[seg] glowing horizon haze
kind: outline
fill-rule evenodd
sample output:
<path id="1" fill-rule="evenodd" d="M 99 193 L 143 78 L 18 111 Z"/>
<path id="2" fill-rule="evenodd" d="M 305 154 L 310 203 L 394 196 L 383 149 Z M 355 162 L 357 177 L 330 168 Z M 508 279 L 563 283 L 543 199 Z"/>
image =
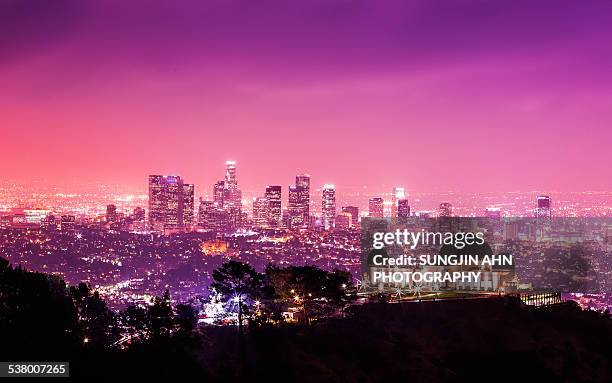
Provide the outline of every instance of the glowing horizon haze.
<path id="1" fill-rule="evenodd" d="M 53 184 L 79 180 L 146 186 L 147 174 L 177 174 L 207 190 L 224 175 L 225 160 L 237 160 L 237 180 L 243 189 L 262 189 L 266 185 L 280 184 L 285 189 L 299 173 L 310 173 L 314 188 L 330 182 L 340 187 L 402 185 L 411 190 L 501 191 L 506 190 L 612 190 L 610 173 L 612 134 L 612 2 L 602 1 L 349 1 L 158 1 L 7 0 L 0 2 L 0 180 L 46 180 Z"/>

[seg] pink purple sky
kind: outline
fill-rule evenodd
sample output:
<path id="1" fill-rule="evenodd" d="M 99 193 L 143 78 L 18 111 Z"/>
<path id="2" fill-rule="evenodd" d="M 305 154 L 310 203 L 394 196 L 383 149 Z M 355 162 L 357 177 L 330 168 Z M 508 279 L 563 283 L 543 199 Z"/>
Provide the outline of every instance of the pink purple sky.
<path id="1" fill-rule="evenodd" d="M 404 185 L 410 190 L 562 190 L 612 190 L 612 2 L 606 1 L 294 1 L 168 1 L 0 0 L 0 179 L 25 180 L 43 179 L 56 183 L 78 180 L 146 185 L 146 174 L 176 173 L 206 189 L 223 175 L 224 160 L 237 159 L 239 181 L 244 188 L 260 188 L 267 184 L 289 185 L 298 171 L 312 174 L 314 187 L 329 182 L 342 186 Z"/>

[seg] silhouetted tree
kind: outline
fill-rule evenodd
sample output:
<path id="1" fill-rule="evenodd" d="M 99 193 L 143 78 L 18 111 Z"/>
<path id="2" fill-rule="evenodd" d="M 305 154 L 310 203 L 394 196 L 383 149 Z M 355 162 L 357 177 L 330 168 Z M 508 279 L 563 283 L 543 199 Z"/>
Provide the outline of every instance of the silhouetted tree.
<path id="1" fill-rule="evenodd" d="M 156 340 L 162 337 L 170 335 L 173 325 L 173 312 L 170 303 L 170 295 L 167 288 L 164 292 L 162 297 L 155 297 L 153 300 L 153 304 L 149 307 L 147 312 L 148 322 L 150 326 L 150 332 L 152 340 Z"/>
<path id="2" fill-rule="evenodd" d="M 126 309 L 120 312 L 118 316 L 118 320 L 124 333 L 129 337 L 131 341 L 139 340 L 145 340 L 149 335 L 150 326 L 146 309 L 133 305 L 129 305 Z"/>
<path id="3" fill-rule="evenodd" d="M 193 331 L 197 324 L 197 312 L 191 305 L 185 304 L 178 304 L 175 308 L 176 313 L 175 318 L 175 323 L 178 329 L 179 333 L 184 334 L 188 334 Z"/>
<path id="4" fill-rule="evenodd" d="M 62 279 L 40 273 L 26 271 L 20 267 L 13 268 L 6 259 L 0 259 L 0 337 L 2 345 L 0 349 L 0 357 L 6 360 L 13 360 L 25 357 L 32 358 L 38 357 L 43 358 L 53 351 L 57 354 L 81 346 L 79 324 L 76 311 L 66 285 Z"/>
<path id="5" fill-rule="evenodd" d="M 278 298 L 301 306 L 307 323 L 314 317 L 320 317 L 329 315 L 339 310 L 343 313 L 344 307 L 354 300 L 354 290 L 352 286 L 352 279 L 349 273 L 336 270 L 332 272 L 328 272 L 313 266 L 293 266 L 285 268 L 268 267 L 265 272 Z"/>
<path id="6" fill-rule="evenodd" d="M 84 342 L 93 347 L 107 347 L 113 344 L 118 338 L 118 329 L 114 313 L 109 309 L 105 301 L 101 299 L 97 291 L 92 292 L 89 286 L 85 283 L 81 283 L 77 286 L 70 287 L 70 292 L 77 310 L 83 338 Z"/>
<path id="7" fill-rule="evenodd" d="M 243 315 L 248 313 L 247 301 L 253 301 L 258 298 L 261 294 L 264 282 L 263 275 L 255 271 L 253 267 L 247 264 L 231 260 L 223 264 L 221 267 L 213 271 L 213 277 L 214 281 L 210 287 L 220 292 L 223 296 L 223 301 L 233 303 L 236 305 L 238 313 L 238 322 L 239 332 L 243 334 Z"/>

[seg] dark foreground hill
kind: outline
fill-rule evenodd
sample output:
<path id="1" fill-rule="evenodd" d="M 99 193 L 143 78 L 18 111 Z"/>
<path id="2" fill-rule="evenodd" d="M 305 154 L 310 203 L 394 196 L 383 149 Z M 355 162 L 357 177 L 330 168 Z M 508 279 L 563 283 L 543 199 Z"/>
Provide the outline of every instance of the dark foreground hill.
<path id="1" fill-rule="evenodd" d="M 152 344 L 134 346 L 129 351 L 84 355 L 74 365 L 74 373 L 80 375 L 115 375 L 152 376 L 171 379 L 187 375 L 210 381 L 363 382 L 403 381 L 420 382 L 455 381 L 485 381 L 508 382 L 527 381 L 612 382 L 612 321 L 601 314 L 583 311 L 573 303 L 537 310 L 522 308 L 515 299 L 494 299 L 396 304 L 373 304 L 356 307 L 351 317 L 318 323 L 311 326 L 286 326 L 250 329 L 241 341 L 234 328 L 208 328 L 195 337 L 168 339 Z"/>
<path id="2" fill-rule="evenodd" d="M 77 377 L 160 379 L 170 382 L 180 378 L 208 382 L 264 381 L 303 382 L 378 382 L 401 381 L 418 382 L 471 381 L 508 382 L 554 381 L 559 382 L 612 382 L 612 322 L 610 315 L 581 310 L 574 302 L 538 309 L 523 307 L 516 298 L 500 297 L 481 299 L 396 304 L 376 303 L 352 306 L 345 318 L 318 320 L 309 325 L 250 326 L 242 337 L 235 327 L 217 327 L 193 328 L 194 311 L 186 306 L 169 307 L 168 298 L 159 298 L 146 310 L 128 310 L 126 315 L 111 312 L 100 297 L 86 286 L 68 287 L 58 278 L 14 268 L 0 258 L 0 361 L 69 361 L 71 376 Z M 119 336 L 127 331 L 147 332 L 148 336 L 124 349 L 114 347 Z"/>

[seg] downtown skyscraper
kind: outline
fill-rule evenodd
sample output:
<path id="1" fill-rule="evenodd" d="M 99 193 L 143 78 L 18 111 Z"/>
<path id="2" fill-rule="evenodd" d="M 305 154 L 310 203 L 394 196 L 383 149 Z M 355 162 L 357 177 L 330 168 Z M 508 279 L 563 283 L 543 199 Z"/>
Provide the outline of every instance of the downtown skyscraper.
<path id="1" fill-rule="evenodd" d="M 157 231 L 163 231 L 167 229 L 183 229 L 193 224 L 194 190 L 194 185 L 184 183 L 180 176 L 168 175 L 169 176 L 157 175 L 149 175 L 149 229 Z"/>
<path id="2" fill-rule="evenodd" d="M 374 218 L 383 218 L 384 216 L 384 199 L 379 197 L 369 198 L 368 211 L 368 216 Z"/>
<path id="3" fill-rule="evenodd" d="M 405 191 L 404 187 L 395 187 L 393 190 L 392 196 L 391 213 L 391 217 L 394 218 L 398 217 L 398 207 L 399 201 L 406 199 L 405 195 Z"/>
<path id="4" fill-rule="evenodd" d="M 333 228 L 336 216 L 336 192 L 334 184 L 324 184 L 322 192 L 322 224 L 324 229 L 327 230 Z"/>
<path id="5" fill-rule="evenodd" d="M 263 228 L 267 227 L 268 223 L 268 200 L 264 197 L 257 197 L 253 199 L 252 214 L 253 225 L 259 228 Z"/>
<path id="6" fill-rule="evenodd" d="M 351 226 L 356 227 L 359 225 L 359 208 L 355 206 L 346 206 L 341 208 L 343 213 L 347 213 L 351 215 Z"/>
<path id="7" fill-rule="evenodd" d="M 213 186 L 213 201 L 200 200 L 200 206 L 198 216 L 198 225 L 205 229 L 223 231 L 234 229 L 238 227 L 242 224 L 242 193 L 238 186 L 236 174 L 236 162 L 232 160 L 227 160 L 226 165 L 224 179 L 216 182 Z"/>
<path id="8" fill-rule="evenodd" d="M 310 176 L 305 174 L 297 175 L 295 185 L 289 186 L 288 200 L 289 228 L 303 228 L 308 226 L 309 220 L 310 188 Z"/>
<path id="9" fill-rule="evenodd" d="M 406 223 L 407 222 L 410 215 L 410 207 L 406 198 L 402 198 L 404 199 L 399 199 L 397 202 L 397 216 L 398 222 L 402 223 Z"/>
<path id="10" fill-rule="evenodd" d="M 271 227 L 278 227 L 281 225 L 282 215 L 282 210 L 281 193 L 282 187 L 274 185 L 272 186 L 267 186 L 265 192 L 265 198 L 267 201 L 267 209 L 268 225 Z"/>

